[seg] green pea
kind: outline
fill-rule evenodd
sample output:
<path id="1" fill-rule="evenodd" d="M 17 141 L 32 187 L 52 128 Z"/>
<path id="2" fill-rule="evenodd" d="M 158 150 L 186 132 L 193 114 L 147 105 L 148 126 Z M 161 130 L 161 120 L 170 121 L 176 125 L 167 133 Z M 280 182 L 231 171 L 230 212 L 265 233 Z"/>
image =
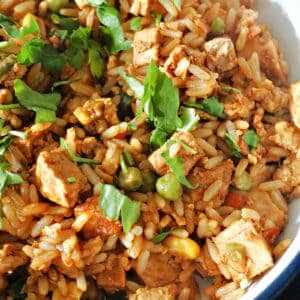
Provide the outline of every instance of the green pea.
<path id="1" fill-rule="evenodd" d="M 143 183 L 143 178 L 141 173 L 139 169 L 134 167 L 128 167 L 126 171 L 127 172 L 120 172 L 118 180 L 119 187 L 127 191 L 135 191 L 139 189 Z"/>
<path id="2" fill-rule="evenodd" d="M 46 0 L 48 7 L 51 11 L 55 12 L 60 11 L 58 10 L 64 7 L 68 4 L 68 0 Z"/>
<path id="3" fill-rule="evenodd" d="M 166 199 L 172 201 L 176 200 L 182 196 L 183 190 L 181 184 L 173 173 L 168 173 L 158 179 L 156 183 L 156 189 L 159 194 Z"/>
<path id="4" fill-rule="evenodd" d="M 250 189 L 252 185 L 252 181 L 250 176 L 248 172 L 244 171 L 241 175 L 233 177 L 233 183 L 236 188 L 240 190 L 246 191 Z"/>
<path id="5" fill-rule="evenodd" d="M 153 192 L 155 189 L 155 185 L 157 177 L 156 176 L 152 171 L 148 170 L 142 172 L 143 182 L 143 183 L 140 189 L 141 191 L 146 193 L 147 192 Z"/>

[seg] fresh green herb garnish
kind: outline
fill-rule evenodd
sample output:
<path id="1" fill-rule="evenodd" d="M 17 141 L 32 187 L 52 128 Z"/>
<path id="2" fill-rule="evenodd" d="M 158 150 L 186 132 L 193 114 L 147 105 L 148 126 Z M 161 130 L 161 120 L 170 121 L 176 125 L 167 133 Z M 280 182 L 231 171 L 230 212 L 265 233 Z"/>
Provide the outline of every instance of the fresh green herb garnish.
<path id="1" fill-rule="evenodd" d="M 176 129 L 182 127 L 182 122 L 178 116 L 179 102 L 179 90 L 173 86 L 172 81 L 168 76 L 159 70 L 154 61 L 151 61 L 149 65 L 144 84 L 144 94 L 141 100 L 141 104 L 150 121 L 154 122 L 155 129 L 152 133 L 150 140 L 151 144 L 157 146 L 161 146 L 166 140 L 167 136 L 173 133 Z"/>
<path id="2" fill-rule="evenodd" d="M 10 144 L 12 140 L 11 136 L 8 135 L 4 136 L 4 137 L 0 139 L 0 156 L 4 156 L 3 155 L 7 149 Z"/>
<path id="3" fill-rule="evenodd" d="M 29 87 L 20 79 L 16 79 L 14 82 L 14 91 L 17 98 L 21 105 L 28 109 L 36 112 L 35 122 L 54 122 L 56 119 L 56 115 L 57 107 L 61 99 L 61 95 L 57 93 L 47 94 L 41 94 L 33 90 Z"/>
<path id="4" fill-rule="evenodd" d="M 21 108 L 21 105 L 16 103 L 12 104 L 10 104 L 0 105 L 0 110 L 7 110 Z"/>
<path id="5" fill-rule="evenodd" d="M 59 25 L 62 29 L 63 30 L 69 31 L 76 30 L 79 26 L 79 22 L 78 18 L 70 17 L 64 17 L 54 13 L 50 15 L 53 23 Z"/>
<path id="6" fill-rule="evenodd" d="M 16 39 L 25 37 L 27 35 L 40 32 L 40 29 L 35 18 L 31 18 L 29 24 L 29 26 L 25 26 L 20 28 L 18 24 L 15 21 L 8 17 L 2 14 L 0 14 L 0 27 L 2 27 L 5 32 L 12 38 Z"/>
<path id="7" fill-rule="evenodd" d="M 144 87 L 142 83 L 141 83 L 136 79 L 127 75 L 120 67 L 119 69 L 119 73 L 121 76 L 125 81 L 131 89 L 135 94 L 135 96 L 139 99 L 141 99 L 143 97 L 144 93 Z"/>
<path id="8" fill-rule="evenodd" d="M 185 102 L 184 105 L 190 107 L 191 107 L 202 110 L 207 113 L 213 116 L 219 117 L 221 119 L 225 119 L 226 117 L 226 115 L 224 113 L 224 107 L 222 103 L 216 98 L 215 97 L 211 97 L 211 98 L 204 99 L 203 101 L 199 102 Z"/>
<path id="9" fill-rule="evenodd" d="M 200 120 L 200 118 L 196 113 L 195 109 L 193 108 L 182 107 L 181 110 L 182 114 L 181 117 L 182 125 L 179 129 L 178 127 L 178 131 L 186 132 L 191 131 L 195 128 L 197 124 Z"/>
<path id="10" fill-rule="evenodd" d="M 152 240 L 152 242 L 156 244 L 160 243 L 164 240 L 171 234 L 174 232 L 177 232 L 181 230 L 180 228 L 175 228 L 168 230 L 164 231 L 159 234 L 156 235 Z"/>
<path id="11" fill-rule="evenodd" d="M 135 17 L 131 19 L 129 25 L 131 30 L 133 31 L 137 31 L 141 30 L 142 25 L 141 23 L 141 19 L 142 21 L 141 17 L 137 16 L 139 17 Z"/>
<path id="12" fill-rule="evenodd" d="M 125 149 L 124 152 L 124 156 L 128 165 L 131 166 L 135 165 L 134 164 L 134 161 L 129 150 L 127 149 Z"/>
<path id="13" fill-rule="evenodd" d="M 179 139 L 175 141 L 180 144 L 185 151 L 189 154 L 197 154 L 197 151 L 186 143 Z"/>
<path id="14" fill-rule="evenodd" d="M 244 156 L 241 153 L 241 151 L 237 141 L 236 140 L 231 134 L 227 133 L 225 135 L 225 141 L 233 156 L 238 158 L 242 158 Z"/>
<path id="15" fill-rule="evenodd" d="M 69 183 L 75 183 L 76 182 L 76 178 L 74 177 L 68 177 L 67 180 Z"/>
<path id="16" fill-rule="evenodd" d="M 181 10 L 181 6 L 182 4 L 181 0 L 172 0 L 172 1 L 178 10 Z"/>
<path id="17" fill-rule="evenodd" d="M 102 25 L 101 29 L 105 39 L 108 50 L 111 54 L 115 54 L 122 50 L 127 50 L 131 49 L 131 43 L 125 40 L 124 32 L 120 23 L 118 10 L 111 5 L 107 3 L 107 1 L 94 1 L 101 4 L 89 3 L 96 7 L 97 15 Z"/>
<path id="18" fill-rule="evenodd" d="M 28 137 L 26 132 L 14 130 L 10 130 L 8 133 L 9 135 L 18 137 L 22 139 L 27 139 L 27 137 Z"/>
<path id="19" fill-rule="evenodd" d="M 260 139 L 255 130 L 251 129 L 249 130 L 247 130 L 247 131 L 243 136 L 242 138 L 244 142 L 252 148 L 252 149 L 257 147 L 258 144 Z"/>
<path id="20" fill-rule="evenodd" d="M 60 86 L 70 84 L 79 80 L 81 79 L 73 79 L 71 80 L 66 80 L 54 82 L 51 89 L 51 90 L 53 93 L 54 89 Z"/>
<path id="21" fill-rule="evenodd" d="M 23 182 L 23 180 L 21 176 L 10 172 L 6 170 L 1 166 L 0 173 L 0 196 L 4 195 L 3 194 L 4 188 L 6 186 L 12 185 L 19 184 Z"/>
<path id="22" fill-rule="evenodd" d="M 169 143 L 167 141 L 167 150 L 160 155 L 165 159 L 165 160 L 170 169 L 171 169 L 180 183 L 190 189 L 192 189 L 197 188 L 189 182 L 184 174 L 184 164 L 182 158 L 178 156 L 172 157 L 170 155 L 170 147 L 172 143 L 171 144 L 171 140 Z"/>
<path id="23" fill-rule="evenodd" d="M 80 157 L 75 155 L 69 147 L 63 138 L 60 138 L 60 147 L 67 151 L 67 152 L 73 161 L 77 163 L 97 164 L 100 163 L 97 160 L 85 158 Z"/>
<path id="24" fill-rule="evenodd" d="M 158 27 L 159 27 L 160 24 L 162 19 L 162 15 L 160 14 L 156 14 L 155 12 L 151 12 L 150 14 L 152 18 L 153 17 L 154 18 L 155 26 Z"/>
<path id="25" fill-rule="evenodd" d="M 101 51 L 102 52 L 100 44 L 99 44 L 95 41 L 90 39 L 88 43 L 88 60 L 90 67 L 91 72 L 94 78 L 101 78 L 103 74 L 106 67 L 105 61 L 104 60 L 101 55 Z"/>
<path id="26" fill-rule="evenodd" d="M 122 193 L 115 187 L 112 185 L 107 184 L 103 184 L 102 189 L 101 195 L 99 201 L 99 208 L 104 212 L 106 216 L 114 220 L 118 220 L 121 215 L 121 220 L 124 232 L 126 233 L 130 231 L 131 227 L 137 222 L 140 216 L 140 203 L 133 201 L 128 197 Z"/>
<path id="27" fill-rule="evenodd" d="M 213 21 L 213 22 L 211 26 L 211 31 L 210 31 L 212 35 L 216 35 L 221 33 L 223 32 L 225 28 L 225 24 L 222 18 L 218 17 Z"/>

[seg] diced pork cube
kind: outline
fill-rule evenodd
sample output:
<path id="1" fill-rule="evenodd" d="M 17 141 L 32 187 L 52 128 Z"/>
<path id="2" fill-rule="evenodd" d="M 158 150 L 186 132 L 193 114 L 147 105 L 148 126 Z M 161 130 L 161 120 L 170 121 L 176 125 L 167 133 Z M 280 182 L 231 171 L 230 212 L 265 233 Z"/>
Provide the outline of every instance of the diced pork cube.
<path id="1" fill-rule="evenodd" d="M 279 234 L 285 224 L 286 218 L 286 214 L 277 206 L 273 202 L 271 198 L 267 192 L 262 191 L 258 189 L 252 189 L 248 195 L 247 206 L 255 210 L 259 213 L 261 220 L 262 225 L 263 223 L 263 230 L 276 229 L 277 234 Z M 277 237 L 275 235 L 272 240 L 268 240 L 271 242 Z"/>
<path id="2" fill-rule="evenodd" d="M 134 64 L 138 66 L 142 66 L 148 64 L 151 60 L 158 61 L 159 55 L 159 49 L 160 33 L 159 28 L 150 28 L 138 31 L 134 34 L 133 45 L 133 60 Z"/>
<path id="3" fill-rule="evenodd" d="M 282 86 L 286 85 L 287 81 L 286 72 L 282 64 L 282 55 L 278 48 L 278 44 L 272 37 L 269 31 L 263 26 L 260 34 L 255 36 L 253 39 L 248 39 L 244 47 L 239 53 L 239 55 L 244 57 L 248 60 L 255 51 L 258 54 L 261 68 L 268 78 L 272 80 L 276 84 L 274 85 Z"/>
<path id="4" fill-rule="evenodd" d="M 175 300 L 176 290 L 176 286 L 174 285 L 169 285 L 167 286 L 155 288 L 140 288 L 133 294 L 129 295 L 129 300 L 155 300 L 159 299 L 166 300 Z"/>
<path id="5" fill-rule="evenodd" d="M 239 118 L 249 118 L 251 115 L 251 111 L 254 107 L 255 105 L 254 101 L 248 98 L 241 94 L 236 93 L 236 94 L 229 95 L 229 96 L 225 98 L 223 102 L 224 106 L 224 111 L 229 117 L 232 120 Z"/>
<path id="6" fill-rule="evenodd" d="M 86 101 L 83 106 L 75 108 L 74 114 L 81 124 L 84 125 L 87 130 L 92 133 L 96 133 L 100 134 L 110 126 L 118 124 L 119 120 L 117 114 L 117 109 L 115 105 L 110 98 L 100 98 L 98 99 L 94 99 Z"/>
<path id="7" fill-rule="evenodd" d="M 273 177 L 275 180 L 279 180 L 283 181 L 285 185 L 284 186 L 281 190 L 284 193 L 289 193 L 292 198 L 300 196 L 300 158 L 294 155 L 285 160 L 282 165 L 275 172 Z"/>
<path id="8" fill-rule="evenodd" d="M 73 207 L 78 200 L 79 193 L 85 189 L 87 182 L 86 178 L 76 164 L 70 160 L 66 152 L 59 149 L 57 149 L 50 152 L 44 151 L 40 153 L 37 160 L 36 171 L 35 173 L 36 177 L 36 183 L 42 195 L 46 198 L 64 207 Z M 73 178 L 73 176 L 76 182 L 70 183 L 67 178 Z"/>
<path id="9" fill-rule="evenodd" d="M 121 260 L 119 256 L 112 254 L 107 260 L 105 266 L 105 270 L 97 275 L 97 285 L 105 289 L 105 290 L 109 292 L 113 292 L 123 288 L 125 288 L 126 282 L 126 273 L 121 263 Z"/>
<path id="10" fill-rule="evenodd" d="M 149 257 L 146 268 L 143 272 L 140 271 L 138 266 L 137 261 L 133 261 L 133 267 L 137 273 L 140 278 L 142 279 L 146 286 L 150 287 L 150 288 L 154 287 L 158 287 L 169 284 L 175 281 L 181 272 L 181 268 L 179 263 L 175 259 L 175 258 L 167 254 L 162 255 L 160 254 L 151 254 Z"/>
<path id="11" fill-rule="evenodd" d="M 233 278 L 239 278 L 239 273 L 244 270 L 243 274 L 249 279 L 253 278 L 270 268 L 273 264 L 272 254 L 264 238 L 256 230 L 253 224 L 248 221 L 241 220 L 236 222 L 235 222 L 217 236 L 214 240 L 214 242 L 218 250 L 220 258 Z"/>
<path id="12" fill-rule="evenodd" d="M 237 61 L 235 49 L 233 43 L 230 38 L 222 37 L 212 39 L 204 44 L 204 48 L 207 53 L 207 65 L 212 71 L 216 71 L 221 73 L 229 71 L 233 69 L 237 65 Z"/>
<path id="13" fill-rule="evenodd" d="M 292 116 L 293 121 L 296 127 L 300 128 L 300 82 L 298 82 L 296 83 L 291 85 L 290 90 L 290 92 L 292 96 L 292 98 L 290 102 L 290 112 Z"/>
<path id="14" fill-rule="evenodd" d="M 203 203 L 202 198 L 205 191 L 209 186 L 217 180 L 222 180 L 222 186 L 218 193 L 213 200 L 213 206 L 216 207 L 220 206 L 224 201 L 226 195 L 228 191 L 229 186 L 231 182 L 232 173 L 234 168 L 234 163 L 230 160 L 228 160 L 223 162 L 213 169 L 209 170 L 199 167 L 195 167 L 191 173 L 188 177 L 188 180 L 193 184 L 198 184 L 199 186 L 198 188 L 187 191 L 191 198 L 192 202 L 196 203 L 196 207 L 199 209 L 202 209 L 208 204 L 204 202 Z"/>
<path id="15" fill-rule="evenodd" d="M 179 132 L 174 134 L 173 134 L 170 140 L 177 142 L 170 146 L 170 151 L 172 156 L 180 156 L 184 164 L 184 172 L 186 176 L 194 166 L 201 156 L 205 155 L 202 149 L 198 143 L 196 138 L 192 134 L 188 132 Z M 164 145 L 151 154 L 148 159 L 153 167 L 157 174 L 162 175 L 168 172 L 169 168 L 165 160 L 161 154 L 167 150 L 167 144 Z M 188 152 L 182 147 L 181 142 L 186 144 L 190 147 L 196 151 L 196 154 L 192 154 Z"/>
<path id="16" fill-rule="evenodd" d="M 108 219 L 105 215 L 99 208 L 99 197 L 92 197 L 87 199 L 84 203 L 80 205 L 75 208 L 75 216 L 78 217 L 83 214 L 88 214 L 88 220 L 82 229 L 83 234 L 87 238 L 92 238 L 97 236 L 101 236 L 101 238 L 106 238 L 112 235 L 120 235 L 121 231 L 121 226 L 119 221 L 115 221 Z"/>

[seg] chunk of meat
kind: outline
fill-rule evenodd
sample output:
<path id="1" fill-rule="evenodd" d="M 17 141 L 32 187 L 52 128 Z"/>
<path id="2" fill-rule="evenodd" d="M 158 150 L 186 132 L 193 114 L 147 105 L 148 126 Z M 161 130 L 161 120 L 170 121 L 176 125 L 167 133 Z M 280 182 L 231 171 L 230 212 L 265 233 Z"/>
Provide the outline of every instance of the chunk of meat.
<path id="1" fill-rule="evenodd" d="M 229 119 L 233 120 L 235 119 L 246 118 L 246 119 L 250 117 L 251 115 L 251 111 L 254 107 L 255 105 L 254 101 L 241 94 L 237 93 L 236 93 L 226 97 L 223 101 L 225 114 L 228 115 Z"/>
<path id="2" fill-rule="evenodd" d="M 158 61 L 159 55 L 159 49 L 160 33 L 159 28 L 149 28 L 138 31 L 134 34 L 133 43 L 133 61 L 134 65 L 141 66 L 148 64 L 151 60 Z"/>
<path id="3" fill-rule="evenodd" d="M 204 44 L 204 49 L 207 54 L 207 67 L 213 71 L 216 71 L 220 73 L 226 72 L 231 70 L 237 66 L 237 59 L 235 49 L 233 43 L 231 39 L 226 37 L 218 37 L 209 41 Z"/>
<path id="4" fill-rule="evenodd" d="M 289 93 L 287 89 L 283 88 L 275 87 L 271 81 L 266 79 L 260 83 L 258 87 L 256 86 L 253 87 L 251 86 L 247 88 L 245 93 L 248 98 L 252 101 L 259 102 L 260 104 L 267 112 L 272 113 L 285 112 L 291 98 Z"/>
<path id="5" fill-rule="evenodd" d="M 233 279 L 238 278 L 240 274 L 238 273 L 243 273 L 249 279 L 253 278 L 270 268 L 273 264 L 272 254 L 263 236 L 257 232 L 253 224 L 249 221 L 240 220 L 240 221 L 235 222 L 219 234 L 214 240 L 214 242 L 218 250 L 220 258 L 230 273 Z"/>
<path id="6" fill-rule="evenodd" d="M 141 273 L 136 260 L 132 262 L 134 268 L 140 278 L 142 279 L 146 286 L 150 287 L 150 288 L 163 286 L 171 283 L 175 281 L 178 277 L 181 271 L 180 263 L 176 261 L 175 258 L 167 254 L 162 255 L 160 254 L 150 254 L 145 270 Z"/>
<path id="7" fill-rule="evenodd" d="M 176 142 L 170 146 L 170 152 L 173 157 L 177 156 L 181 157 L 184 164 L 184 172 L 186 176 L 189 172 L 194 166 L 201 156 L 205 155 L 197 140 L 191 133 L 187 132 L 177 132 L 169 139 Z M 161 154 L 167 150 L 167 144 L 165 143 L 164 145 L 155 151 L 150 155 L 148 159 L 157 174 L 162 175 L 168 172 L 169 168 L 165 160 Z M 184 148 L 181 143 L 185 143 L 196 151 L 196 154 L 192 154 L 187 152 Z"/>
<path id="8" fill-rule="evenodd" d="M 217 276 L 221 274 L 219 269 L 217 265 L 212 259 L 209 253 L 207 243 L 206 241 L 203 247 L 202 247 L 199 259 L 199 263 L 195 265 L 197 270 L 201 275 L 202 277 Z"/>
<path id="9" fill-rule="evenodd" d="M 111 255 L 110 255 L 105 264 L 105 270 L 97 275 L 97 284 L 98 286 L 103 288 L 107 291 L 109 292 L 113 292 L 123 288 L 126 286 L 126 273 L 121 263 L 121 257 L 114 254 L 113 254 Z"/>
<path id="10" fill-rule="evenodd" d="M 283 121 L 282 121 L 275 123 L 275 134 L 271 136 L 270 135 L 270 140 L 274 142 L 278 145 L 285 149 L 289 150 L 296 153 L 300 148 L 300 130 L 287 122 Z"/>
<path id="11" fill-rule="evenodd" d="M 258 189 L 252 189 L 248 195 L 247 206 L 257 211 L 261 218 L 260 222 L 261 222 L 263 226 L 263 230 L 268 229 L 275 228 L 279 228 L 279 233 L 284 226 L 287 218 L 286 214 L 279 208 L 273 202 L 271 198 L 267 192 L 261 191 Z"/>
<path id="12" fill-rule="evenodd" d="M 244 57 L 248 60 L 255 51 L 258 54 L 261 68 L 268 78 L 272 80 L 276 85 L 281 86 L 285 86 L 287 83 L 287 78 L 285 69 L 283 67 L 282 58 L 282 54 L 279 49 L 277 41 L 275 41 L 268 30 L 262 26 L 260 34 L 256 35 L 252 40 L 248 39 L 245 45 L 241 51 L 239 51 L 239 55 Z"/>
<path id="13" fill-rule="evenodd" d="M 207 203 L 203 202 L 202 198 L 205 191 L 211 184 L 217 180 L 222 180 L 222 186 L 220 190 L 213 200 L 213 207 L 219 207 L 224 201 L 226 195 L 228 191 L 229 186 L 231 182 L 232 174 L 234 167 L 232 160 L 228 160 L 223 162 L 213 169 L 209 170 L 199 167 L 195 167 L 191 173 L 188 177 L 188 180 L 193 184 L 198 184 L 199 186 L 198 188 L 187 191 L 191 198 L 192 202 L 195 202 L 198 209 L 204 209 Z"/>
<path id="14" fill-rule="evenodd" d="M 188 68 L 190 64 L 190 60 L 185 51 L 185 46 L 181 45 L 176 47 L 175 47 L 171 52 L 169 56 L 165 62 L 164 67 L 165 72 L 166 72 L 171 76 L 175 76 L 180 77 L 184 80 L 186 79 Z"/>
<path id="15" fill-rule="evenodd" d="M 31 162 L 35 159 L 39 152 L 43 150 L 46 147 L 57 145 L 54 141 L 50 132 L 52 123 L 37 123 L 26 129 L 25 132 L 27 135 L 27 139 L 18 138 L 14 139 L 14 144 L 18 147 L 29 162 Z"/>
<path id="16" fill-rule="evenodd" d="M 159 299 L 166 300 L 175 300 L 176 290 L 176 286 L 174 285 L 168 285 L 168 286 L 153 288 L 140 288 L 134 293 L 136 294 L 130 294 L 129 296 L 129 300 L 155 300 Z"/>
<path id="17" fill-rule="evenodd" d="M 103 212 L 98 208 L 99 204 L 99 199 L 96 195 L 96 197 L 92 197 L 87 199 L 84 203 L 74 208 L 76 218 L 83 214 L 87 214 L 89 218 L 87 222 L 82 229 L 83 234 L 87 238 L 92 238 L 97 236 L 101 236 L 102 238 L 106 238 L 112 235 L 120 235 L 121 231 L 121 225 L 119 221 L 114 221 L 107 218 Z"/>
<path id="18" fill-rule="evenodd" d="M 292 84 L 290 87 L 290 93 L 292 96 L 289 105 L 290 112 L 295 126 L 298 128 L 300 128 L 300 82 L 299 82 Z"/>
<path id="19" fill-rule="evenodd" d="M 265 162 L 262 162 L 255 165 L 253 165 L 250 169 L 250 174 L 252 183 L 252 187 L 256 187 L 257 186 L 261 183 L 266 181 L 272 178 L 273 175 L 276 168 L 275 166 L 271 165 L 266 165 Z"/>
<path id="20" fill-rule="evenodd" d="M 87 183 L 87 180 L 77 165 L 70 160 L 66 152 L 59 149 L 57 149 L 50 152 L 44 151 L 40 153 L 37 159 L 36 172 L 35 171 L 36 179 L 36 183 L 42 195 L 46 198 L 64 207 L 73 207 L 78 200 L 79 193 L 84 190 Z M 74 177 L 76 181 L 72 183 L 68 182 L 68 177 Z"/>
<path id="21" fill-rule="evenodd" d="M 105 131 L 109 126 L 118 124 L 119 122 L 116 105 L 114 104 L 110 98 L 100 98 L 98 99 L 94 99 L 86 101 L 83 106 L 77 107 L 73 113 L 82 125 L 84 125 L 87 130 L 92 133 L 97 133 L 99 134 Z"/>
<path id="22" fill-rule="evenodd" d="M 282 166 L 277 169 L 274 174 L 273 178 L 276 180 L 280 180 L 284 182 L 285 184 L 283 188 L 280 190 L 284 193 L 289 193 L 291 198 L 300 196 L 300 158 L 295 155 L 292 155 L 292 156 L 288 158 L 283 162 Z"/>

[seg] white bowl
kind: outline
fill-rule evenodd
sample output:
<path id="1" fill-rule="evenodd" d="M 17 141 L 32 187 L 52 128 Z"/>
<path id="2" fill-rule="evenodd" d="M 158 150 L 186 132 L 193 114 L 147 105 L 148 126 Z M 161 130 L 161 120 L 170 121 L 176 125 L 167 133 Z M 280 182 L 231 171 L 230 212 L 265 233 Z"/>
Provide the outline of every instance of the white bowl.
<path id="1" fill-rule="evenodd" d="M 256 0 L 256 8 L 259 13 L 259 22 L 267 24 L 271 31 L 273 36 L 279 41 L 279 45 L 289 66 L 289 82 L 300 81 L 300 0 Z M 292 238 L 293 242 L 284 254 L 266 274 L 252 284 L 245 295 L 240 300 L 270 300 L 286 287 L 289 282 L 297 273 L 300 267 L 300 199 L 294 199 L 289 206 L 288 221 L 284 231 L 278 239 Z M 208 284 L 208 280 L 200 280 L 200 289 L 203 290 Z M 203 294 L 201 299 L 207 299 Z"/>

